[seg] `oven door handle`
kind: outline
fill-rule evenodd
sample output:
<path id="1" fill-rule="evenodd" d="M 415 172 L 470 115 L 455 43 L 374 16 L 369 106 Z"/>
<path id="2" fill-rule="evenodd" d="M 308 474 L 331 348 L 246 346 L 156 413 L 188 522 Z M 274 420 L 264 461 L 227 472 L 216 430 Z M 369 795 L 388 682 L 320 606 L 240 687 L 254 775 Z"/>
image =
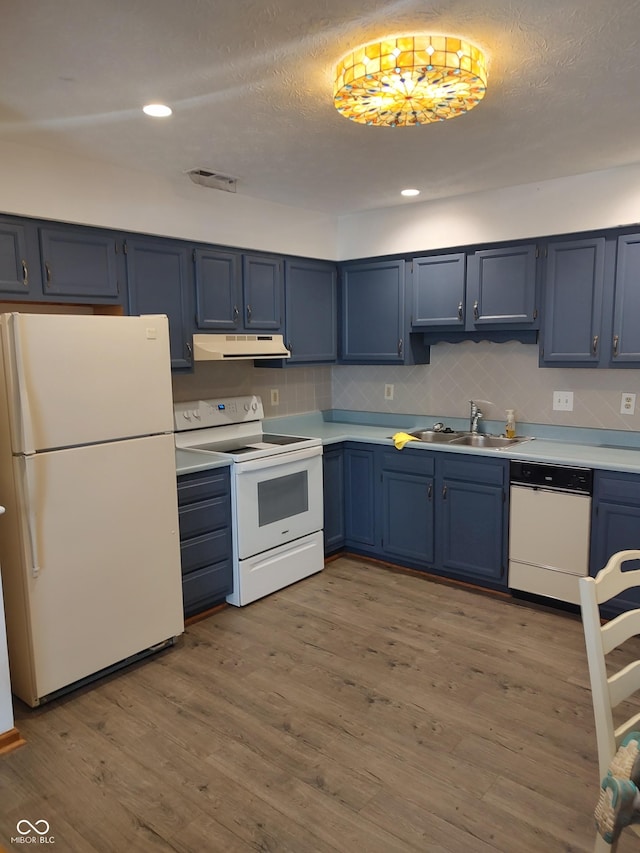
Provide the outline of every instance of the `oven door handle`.
<path id="1" fill-rule="evenodd" d="M 235 463 L 232 468 L 234 474 L 250 473 L 276 467 L 298 462 L 318 456 L 322 456 L 322 446 L 318 445 L 294 451 L 287 451 L 270 456 Z"/>

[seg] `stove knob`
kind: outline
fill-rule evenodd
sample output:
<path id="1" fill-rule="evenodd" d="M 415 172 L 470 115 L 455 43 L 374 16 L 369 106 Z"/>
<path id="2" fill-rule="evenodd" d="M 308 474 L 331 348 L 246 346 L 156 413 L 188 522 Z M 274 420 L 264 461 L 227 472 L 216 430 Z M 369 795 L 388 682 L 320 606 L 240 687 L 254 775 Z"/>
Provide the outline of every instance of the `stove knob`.
<path id="1" fill-rule="evenodd" d="M 200 419 L 201 417 L 200 413 L 198 410 L 194 410 L 192 414 L 195 419 Z"/>
<path id="2" fill-rule="evenodd" d="M 191 413 L 187 410 L 186 409 L 183 413 L 183 417 L 187 420 L 190 420 L 191 418 Z"/>
<path id="3" fill-rule="evenodd" d="M 257 404 L 254 400 L 251 405 L 251 410 L 255 412 L 257 409 Z"/>
<path id="4" fill-rule="evenodd" d="M 245 403 L 244 405 L 244 409 L 247 413 L 249 411 L 250 407 L 251 406 L 247 403 Z"/>

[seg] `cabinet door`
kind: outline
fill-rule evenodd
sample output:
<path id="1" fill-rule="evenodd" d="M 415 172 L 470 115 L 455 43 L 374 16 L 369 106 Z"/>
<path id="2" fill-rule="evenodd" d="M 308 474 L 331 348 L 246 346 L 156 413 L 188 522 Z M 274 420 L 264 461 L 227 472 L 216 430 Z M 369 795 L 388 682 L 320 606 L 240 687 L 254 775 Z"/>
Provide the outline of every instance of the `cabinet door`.
<path id="1" fill-rule="evenodd" d="M 425 566 L 433 564 L 434 558 L 434 482 L 432 477 L 423 477 L 407 473 L 383 471 L 382 476 L 382 550 L 385 555 Z"/>
<path id="2" fill-rule="evenodd" d="M 345 536 L 347 544 L 373 551 L 377 543 L 376 536 L 375 501 L 374 450 L 347 447 L 344 452 L 345 519 Z"/>
<path id="3" fill-rule="evenodd" d="M 464 253 L 458 253 L 413 259 L 413 297 L 412 328 L 442 326 L 464 328 L 466 256 Z"/>
<path id="4" fill-rule="evenodd" d="M 110 298 L 116 301 L 120 295 L 120 259 L 117 240 L 114 234 L 82 228 L 42 227 L 40 231 L 40 242 L 45 295 L 68 297 Z"/>
<path id="5" fill-rule="evenodd" d="M 335 361 L 337 357 L 337 271 L 334 265 L 317 263 L 310 261 L 286 260 L 285 265 L 285 292 L 286 344 L 291 353 L 290 362 L 328 362 Z"/>
<path id="6" fill-rule="evenodd" d="M 199 329 L 235 330 L 242 325 L 242 274 L 241 257 L 240 253 L 203 249 L 195 249 L 193 254 L 195 278 L 196 308 L 196 321 Z"/>
<path id="7" fill-rule="evenodd" d="M 188 245 L 168 240 L 134 238 L 126 242 L 127 275 L 129 294 L 130 314 L 160 313 L 168 315 L 172 368 L 190 367 L 192 362 L 190 310 L 190 290 L 192 282 L 190 274 L 191 251 Z"/>
<path id="8" fill-rule="evenodd" d="M 341 359 L 345 361 L 402 363 L 404 359 L 404 297 L 405 271 L 404 260 L 395 260 L 347 267 L 343 268 L 342 281 L 342 346 Z"/>
<path id="9" fill-rule="evenodd" d="M 622 550 L 633 549 L 640 549 L 640 477 L 632 474 L 618 474 L 596 471 L 594 478 L 594 503 L 593 507 L 590 570 L 590 574 L 594 576 L 604 567 L 612 555 Z M 640 606 L 640 589 L 627 590 L 603 608 L 610 615 Z M 640 566 L 635 561 L 624 564 L 624 570 L 638 569 Z"/>
<path id="10" fill-rule="evenodd" d="M 537 326 L 537 314 L 535 310 L 537 247 L 533 244 L 518 246 L 476 251 L 469 259 L 468 270 L 466 310 L 466 330 L 474 330 L 481 326 L 490 325 L 524 328 L 533 328 Z"/>
<path id="11" fill-rule="evenodd" d="M 440 459 L 441 475 L 438 481 L 438 505 L 439 521 L 437 526 L 438 550 L 437 558 L 438 567 L 443 573 L 472 581 L 489 581 L 492 585 L 503 584 L 506 580 L 506 513 L 505 490 L 507 463 L 500 461 L 472 459 L 462 456 L 458 459 Z"/>
<path id="12" fill-rule="evenodd" d="M 325 553 L 329 553 L 343 546 L 345 532 L 344 525 L 345 513 L 344 490 L 344 471 L 343 452 L 342 448 L 325 450 L 323 457 L 323 491 L 324 513 L 324 537 Z"/>
<path id="13" fill-rule="evenodd" d="M 6 219 L 0 219 L 0 296 L 26 299 L 33 294 L 38 294 L 41 290 L 41 284 L 39 258 L 34 250 L 35 236 L 35 227 L 17 221 Z"/>
<path id="14" fill-rule="evenodd" d="M 541 361 L 545 364 L 596 364 L 599 360 L 604 278 L 605 238 L 591 238 L 574 241 L 548 243 L 545 276 L 545 293 Z"/>
<path id="15" fill-rule="evenodd" d="M 640 363 L 640 234 L 620 236 L 617 242 L 617 258 L 615 282 L 613 337 L 611 348 L 611 366 L 622 363 Z"/>
<path id="16" fill-rule="evenodd" d="M 283 263 L 280 258 L 256 255 L 243 255 L 243 264 L 244 326 L 249 330 L 259 330 L 282 331 L 283 323 L 283 300 L 284 286 Z"/>

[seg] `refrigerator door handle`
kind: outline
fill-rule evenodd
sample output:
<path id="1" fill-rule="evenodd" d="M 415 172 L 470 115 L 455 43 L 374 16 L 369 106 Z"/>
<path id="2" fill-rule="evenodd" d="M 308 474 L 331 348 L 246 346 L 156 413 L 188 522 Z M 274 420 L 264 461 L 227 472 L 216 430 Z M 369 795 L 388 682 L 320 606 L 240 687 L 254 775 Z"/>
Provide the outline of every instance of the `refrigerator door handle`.
<path id="1" fill-rule="evenodd" d="M 33 437 L 32 423 L 28 390 L 28 385 L 25 373 L 18 319 L 14 314 L 10 317 L 14 354 L 15 383 L 18 399 L 20 404 L 15 407 L 16 413 L 15 417 L 19 420 L 20 440 L 20 451 L 27 453 L 35 451 Z"/>
<path id="2" fill-rule="evenodd" d="M 35 482 L 35 475 L 30 464 L 30 459 L 23 457 L 22 462 L 24 469 L 23 485 L 25 505 L 28 509 L 26 515 L 26 519 L 28 534 L 28 538 L 31 554 L 31 573 L 32 577 L 37 578 L 40 573 L 40 564 L 38 547 L 36 501 L 37 488 Z"/>

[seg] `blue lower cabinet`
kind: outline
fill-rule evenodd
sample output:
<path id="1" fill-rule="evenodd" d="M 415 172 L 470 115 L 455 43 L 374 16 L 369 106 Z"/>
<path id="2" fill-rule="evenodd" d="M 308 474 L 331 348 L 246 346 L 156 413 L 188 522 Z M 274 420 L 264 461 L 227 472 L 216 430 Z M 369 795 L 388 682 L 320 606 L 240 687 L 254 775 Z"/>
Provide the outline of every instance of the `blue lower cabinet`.
<path id="1" fill-rule="evenodd" d="M 331 553 L 344 545 L 345 537 L 344 467 L 344 458 L 342 446 L 336 448 L 332 447 L 323 451 L 323 491 L 324 513 L 324 542 L 325 554 Z"/>
<path id="2" fill-rule="evenodd" d="M 508 511 L 507 504 L 508 463 L 504 460 L 484 459 L 457 456 L 439 459 L 440 474 L 438 480 L 436 567 L 442 574 L 470 582 L 499 587 L 506 587 Z"/>
<path id="3" fill-rule="evenodd" d="M 590 561 L 590 573 L 593 577 L 604 567 L 612 555 L 622 550 L 640 549 L 640 476 L 632 474 L 618 473 L 607 471 L 594 471 L 594 494 L 592 512 L 591 548 Z M 640 587 L 624 592 L 602 608 L 603 615 L 610 617 L 629 609 L 640 607 Z M 640 568 L 637 560 L 623 565 L 624 571 Z"/>
<path id="4" fill-rule="evenodd" d="M 379 549 L 376 533 L 376 494 L 375 471 L 375 447 L 368 445 L 347 444 L 344 451 L 344 487 L 345 509 L 345 544 L 366 552 L 377 553 Z"/>
<path id="5" fill-rule="evenodd" d="M 411 567 L 422 569 L 431 567 L 434 563 L 435 545 L 435 509 L 434 455 L 428 452 L 405 449 L 400 451 L 383 448 L 380 453 L 381 467 L 380 481 L 381 485 L 381 553 L 384 557 Z"/>
<path id="6" fill-rule="evenodd" d="M 192 616 L 224 601 L 233 588 L 230 478 L 228 468 L 184 474 L 178 477 L 178 496 L 184 611 L 185 617 Z"/>
<path id="7" fill-rule="evenodd" d="M 434 504 L 433 499 L 434 487 L 433 478 L 417 476 L 411 474 L 385 471 L 382 475 L 382 499 L 384 509 L 382 527 L 382 551 L 384 555 L 423 566 L 434 562 Z"/>

